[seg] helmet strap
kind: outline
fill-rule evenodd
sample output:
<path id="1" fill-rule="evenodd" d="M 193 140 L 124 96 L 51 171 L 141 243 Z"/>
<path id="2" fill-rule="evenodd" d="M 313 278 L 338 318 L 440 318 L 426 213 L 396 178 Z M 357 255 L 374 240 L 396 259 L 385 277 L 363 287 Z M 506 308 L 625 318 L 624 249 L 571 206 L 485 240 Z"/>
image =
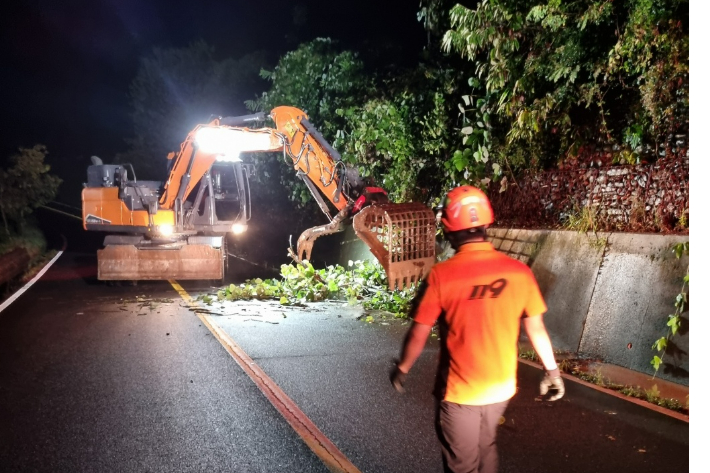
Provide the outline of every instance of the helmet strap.
<path id="1" fill-rule="evenodd" d="M 461 230 L 453 232 L 444 232 L 444 236 L 451 244 L 454 249 L 457 250 L 465 244 L 469 243 L 485 241 L 486 239 L 486 226 L 482 226 L 480 227 L 475 227 L 468 229 Z"/>

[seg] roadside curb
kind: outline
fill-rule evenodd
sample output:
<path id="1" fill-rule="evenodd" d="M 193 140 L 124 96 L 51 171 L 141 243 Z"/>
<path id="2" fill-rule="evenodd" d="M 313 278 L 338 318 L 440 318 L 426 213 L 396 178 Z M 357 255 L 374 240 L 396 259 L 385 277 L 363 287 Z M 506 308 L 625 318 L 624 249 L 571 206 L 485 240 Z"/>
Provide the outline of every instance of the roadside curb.
<path id="1" fill-rule="evenodd" d="M 607 388 L 585 381 L 567 373 L 561 372 L 561 376 L 566 379 L 590 388 L 600 392 L 605 393 L 617 398 L 622 399 L 657 412 L 677 419 L 689 423 L 689 416 L 673 410 L 662 407 L 640 399 L 622 394 L 614 390 Z M 518 361 L 529 366 L 543 370 L 543 365 L 525 359 L 519 358 Z"/>
<path id="2" fill-rule="evenodd" d="M 63 253 L 64 249 L 58 251 L 56 255 L 28 282 L 24 286 L 3 302 L 0 306 L 0 314 L 27 290 L 38 280 L 42 277 L 45 273 Z M 66 248 L 66 243 L 63 247 Z"/>

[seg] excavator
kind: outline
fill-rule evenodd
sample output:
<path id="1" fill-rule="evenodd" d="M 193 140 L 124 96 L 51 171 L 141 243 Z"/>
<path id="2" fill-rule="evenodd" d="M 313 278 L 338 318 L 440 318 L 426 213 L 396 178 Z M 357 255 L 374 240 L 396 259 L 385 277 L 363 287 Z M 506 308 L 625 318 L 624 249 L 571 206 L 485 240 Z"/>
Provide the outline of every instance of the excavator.
<path id="1" fill-rule="evenodd" d="M 274 127 L 254 127 L 268 118 L 264 112 L 238 117 L 219 117 L 190 131 L 179 151 L 168 156 L 171 164 L 169 177 L 161 187 L 161 181 L 140 181 L 127 178 L 130 165 L 116 164 L 106 165 L 94 156 L 82 194 L 83 219 L 85 230 L 107 232 L 103 249 L 98 250 L 98 280 L 200 279 L 223 280 L 228 260 L 226 234 L 244 232 L 251 217 L 249 182 L 254 167 L 241 160 L 245 153 L 279 152 L 303 181 L 329 222 L 308 229 L 299 236 L 295 250 L 288 248 L 289 253 L 297 264 L 310 259 L 316 238 L 343 231 L 350 224 L 385 270 L 390 290 L 413 286 L 425 277 L 435 262 L 435 244 L 436 226 L 434 212 L 421 202 L 392 203 L 384 189 L 371 185 L 341 159 L 340 155 L 311 123 L 305 111 L 289 106 L 278 106 L 268 113 Z"/>

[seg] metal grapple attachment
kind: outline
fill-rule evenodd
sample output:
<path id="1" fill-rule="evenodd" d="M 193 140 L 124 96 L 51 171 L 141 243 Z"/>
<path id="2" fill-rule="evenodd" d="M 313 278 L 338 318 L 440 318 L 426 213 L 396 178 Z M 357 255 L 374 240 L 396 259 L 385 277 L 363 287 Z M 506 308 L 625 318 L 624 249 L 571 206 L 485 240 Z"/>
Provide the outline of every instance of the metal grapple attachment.
<path id="1" fill-rule="evenodd" d="M 347 207 L 339 212 L 336 216 L 329 224 L 313 227 L 306 230 L 300 235 L 297 244 L 297 250 L 294 254 L 292 248 L 287 249 L 291 257 L 298 263 L 304 260 L 310 260 L 314 242 L 318 238 L 327 235 L 340 232 L 344 230 L 344 223 L 350 211 L 350 207 Z"/>
<path id="2" fill-rule="evenodd" d="M 435 216 L 432 210 L 422 203 L 389 203 L 385 204 L 371 204 L 353 217 L 353 227 L 356 235 L 368 245 L 371 251 L 383 267 L 387 275 L 390 290 L 413 286 L 426 276 L 435 262 L 435 243 L 436 227 Z"/>

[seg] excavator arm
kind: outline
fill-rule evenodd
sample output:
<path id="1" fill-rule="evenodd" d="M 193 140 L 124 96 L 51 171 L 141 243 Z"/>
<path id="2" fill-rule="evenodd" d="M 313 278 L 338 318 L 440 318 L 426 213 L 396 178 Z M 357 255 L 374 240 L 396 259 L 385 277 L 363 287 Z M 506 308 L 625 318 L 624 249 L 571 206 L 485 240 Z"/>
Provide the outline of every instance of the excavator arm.
<path id="1" fill-rule="evenodd" d="M 294 168 L 299 176 L 303 179 L 326 215 L 330 216 L 321 196 L 314 190 L 317 189 L 340 211 L 353 204 L 354 200 L 348 185 L 346 174 L 347 169 L 339 154 L 322 136 L 313 126 L 304 112 L 294 107 L 282 106 L 273 109 L 270 115 L 277 129 L 285 137 L 284 151 L 292 159 Z"/>
<path id="2" fill-rule="evenodd" d="M 310 123 L 305 112 L 294 107 L 283 106 L 272 109 L 270 116 L 276 126 L 276 132 L 283 138 L 283 152 L 290 157 L 298 176 L 302 178 L 321 208 L 330 220 L 328 224 L 307 229 L 298 239 L 296 255 L 291 249 L 291 255 L 297 262 L 310 257 L 314 241 L 319 237 L 343 230 L 347 222 L 352 222 L 355 233 L 368 247 L 386 271 L 390 289 L 413 285 L 425 277 L 435 262 L 435 240 L 436 226 L 433 212 L 422 203 L 391 203 L 383 189 L 366 185 L 355 170 L 345 165 L 339 154 Z M 338 212 L 333 218 L 320 194 L 326 197 Z"/>

